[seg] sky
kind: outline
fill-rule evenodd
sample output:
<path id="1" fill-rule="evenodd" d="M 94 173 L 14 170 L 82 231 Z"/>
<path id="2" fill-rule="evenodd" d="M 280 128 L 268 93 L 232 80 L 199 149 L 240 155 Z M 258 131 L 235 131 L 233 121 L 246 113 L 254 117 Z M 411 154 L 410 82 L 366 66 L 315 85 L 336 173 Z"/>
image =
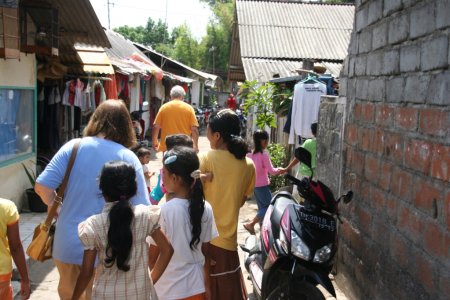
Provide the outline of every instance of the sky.
<path id="1" fill-rule="evenodd" d="M 111 29 L 121 26 L 126 25 L 134 27 L 140 25 L 145 26 L 149 17 L 156 21 L 160 19 L 164 21 L 166 16 L 166 5 L 167 7 L 167 21 L 169 30 L 186 22 L 195 37 L 199 39 L 206 34 L 206 26 L 212 13 L 205 3 L 202 3 L 198 0 L 109 0 L 114 5 L 110 5 L 110 17 Z M 90 0 L 91 3 L 103 27 L 108 28 L 108 13 L 107 4 L 108 0 Z"/>

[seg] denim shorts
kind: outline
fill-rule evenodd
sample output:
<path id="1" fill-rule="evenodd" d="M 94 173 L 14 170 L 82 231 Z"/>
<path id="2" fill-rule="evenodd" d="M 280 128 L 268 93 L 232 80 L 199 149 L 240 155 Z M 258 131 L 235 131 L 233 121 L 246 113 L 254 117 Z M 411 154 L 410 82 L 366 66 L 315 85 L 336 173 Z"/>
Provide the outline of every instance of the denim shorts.
<path id="1" fill-rule="evenodd" d="M 265 186 L 259 187 L 254 187 L 254 194 L 257 204 L 258 207 L 258 211 L 257 216 L 261 219 L 263 219 L 267 209 L 270 204 L 270 202 L 272 198 L 272 196 L 269 185 Z"/>

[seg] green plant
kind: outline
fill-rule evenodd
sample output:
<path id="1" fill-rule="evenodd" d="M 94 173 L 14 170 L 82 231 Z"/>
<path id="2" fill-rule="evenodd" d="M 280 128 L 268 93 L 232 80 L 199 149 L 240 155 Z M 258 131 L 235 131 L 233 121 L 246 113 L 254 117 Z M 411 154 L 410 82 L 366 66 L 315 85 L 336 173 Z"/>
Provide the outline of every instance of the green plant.
<path id="1" fill-rule="evenodd" d="M 214 107 L 215 106 L 216 106 L 218 102 L 217 100 L 217 96 L 215 94 L 211 94 L 209 104 Z"/>
<path id="2" fill-rule="evenodd" d="M 280 86 L 277 86 L 275 92 L 273 96 L 273 111 L 278 115 L 282 116 L 286 116 L 288 113 L 289 107 L 292 101 L 293 95 L 293 91 L 287 88 L 284 88 Z"/>
<path id="3" fill-rule="evenodd" d="M 24 165 L 26 164 L 22 163 L 22 166 L 32 187 L 33 188 L 34 188 L 36 181 L 37 176 L 35 172 L 31 169 Z"/>
<path id="4" fill-rule="evenodd" d="M 285 163 L 286 155 L 285 149 L 282 145 L 278 144 L 269 144 L 267 148 L 269 152 L 270 156 L 270 158 L 274 167 L 283 167 Z M 269 175 L 270 183 L 270 187 L 271 191 L 275 191 L 286 185 L 286 184 L 285 180 L 283 176 L 275 176 Z"/>
<path id="5" fill-rule="evenodd" d="M 275 85 L 271 83 L 267 83 L 263 85 L 260 84 L 256 81 L 247 81 L 242 85 L 241 89 L 246 89 L 248 90 L 244 97 L 245 101 L 244 106 L 244 113 L 247 114 L 250 108 L 255 107 L 256 109 L 256 124 L 260 129 L 264 129 L 267 125 L 272 128 L 276 128 L 276 117 L 272 109 L 273 105 L 273 97 L 275 90 Z"/>

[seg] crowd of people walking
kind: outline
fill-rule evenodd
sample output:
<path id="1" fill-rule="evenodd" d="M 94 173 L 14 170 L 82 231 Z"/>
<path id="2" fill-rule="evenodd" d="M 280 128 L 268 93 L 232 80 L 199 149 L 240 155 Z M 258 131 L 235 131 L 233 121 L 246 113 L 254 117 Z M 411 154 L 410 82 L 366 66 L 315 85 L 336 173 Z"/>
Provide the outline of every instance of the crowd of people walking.
<path id="1" fill-rule="evenodd" d="M 152 145 L 155 150 L 163 152 L 163 169 L 150 171 L 147 166 L 151 156 L 150 149 L 135 142 L 139 134 L 124 103 L 117 100 L 107 100 L 99 106 L 90 119 L 81 139 L 69 141 L 60 149 L 37 179 L 35 189 L 44 202 L 51 208 L 55 200 L 56 191 L 62 181 L 75 143 L 80 145 L 69 179 L 62 206 L 58 214 L 52 256 L 59 273 L 58 293 L 61 299 L 225 299 L 248 299 L 237 250 L 238 211 L 255 191 L 258 207 L 258 215 L 243 227 L 254 234 L 254 227 L 261 219 L 270 199 L 267 174 L 281 174 L 286 170 L 273 168 L 265 150 L 268 140 L 267 132 L 257 131 L 254 135 L 254 151 L 250 154 L 248 143 L 240 136 L 241 128 L 240 119 L 233 109 L 222 109 L 208 117 L 207 134 L 211 150 L 198 154 L 198 125 L 193 108 L 182 101 L 185 95 L 182 87 L 176 86 L 171 89 L 171 101 L 161 107 L 153 125 Z M 26 284 L 28 274 L 18 255 L 16 263 L 19 267 Z M 159 172 L 157 185 L 150 189 L 150 177 Z M 29 298 L 29 283 L 23 287 L 23 298 Z M 6 224 L 15 223 L 16 215 L 12 213 Z M 165 198 L 165 203 L 159 205 L 161 198 Z"/>
<path id="2" fill-rule="evenodd" d="M 237 253 L 237 230 L 239 209 L 252 194 L 255 182 L 255 168 L 251 159 L 247 157 L 248 145 L 240 136 L 240 120 L 233 110 L 225 109 L 211 115 L 208 120 L 207 135 L 211 148 L 208 152 L 198 154 L 198 124 L 193 109 L 183 101 L 184 90 L 176 85 L 171 92 L 171 101 L 163 105 L 155 119 L 152 135 L 152 145 L 155 150 L 163 152 L 163 169 L 150 171 L 147 166 L 151 156 L 150 149 L 135 143 L 139 134 L 126 107 L 121 101 L 109 100 L 100 105 L 91 118 L 84 132 L 68 183 L 62 207 L 58 215 L 53 252 L 53 260 L 60 275 L 58 292 L 61 299 L 115 299 L 248 299 Z M 37 180 L 35 190 L 49 207 L 53 204 L 57 189 L 63 179 L 70 155 L 76 140 L 71 140 L 60 149 Z M 158 172 L 158 185 L 150 190 L 149 178 Z M 166 202 L 158 205 L 163 196 Z"/>

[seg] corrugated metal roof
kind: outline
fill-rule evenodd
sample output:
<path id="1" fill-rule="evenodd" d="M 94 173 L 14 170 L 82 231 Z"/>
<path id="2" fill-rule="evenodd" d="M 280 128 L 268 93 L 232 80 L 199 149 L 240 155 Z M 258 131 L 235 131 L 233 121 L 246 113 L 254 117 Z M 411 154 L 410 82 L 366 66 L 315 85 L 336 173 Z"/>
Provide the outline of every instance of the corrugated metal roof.
<path id="1" fill-rule="evenodd" d="M 146 74 L 147 72 L 156 75 L 160 80 L 163 76 L 163 71 L 131 42 L 120 34 L 111 30 L 104 30 L 112 47 L 104 49 L 112 64 L 126 74 L 137 73 Z"/>
<path id="2" fill-rule="evenodd" d="M 73 46 L 77 43 L 82 43 L 86 45 L 102 47 L 109 47 L 111 46 L 95 13 L 89 0 L 74 0 L 70 1 L 60 0 L 50 0 L 43 2 L 29 0 L 25 1 L 21 1 L 21 5 L 25 5 L 35 7 L 53 7 L 58 9 L 58 15 L 60 35 L 59 40 L 59 53 L 60 61 L 69 68 L 68 74 L 80 74 L 84 73 L 83 64 Z"/>
<path id="3" fill-rule="evenodd" d="M 254 58 L 242 58 L 243 65 L 245 72 L 245 76 L 247 80 L 256 80 L 259 82 L 267 82 L 274 78 L 274 74 L 277 77 L 288 77 L 298 75 L 296 70 L 302 68 L 302 61 L 279 60 L 275 60 Z M 335 77 L 338 77 L 342 67 L 342 63 L 332 63 L 329 62 L 325 63 L 317 63 L 314 65 L 323 65 L 326 69 L 325 73 L 331 74 Z"/>
<path id="4" fill-rule="evenodd" d="M 145 51 L 147 51 L 159 56 L 173 63 L 178 65 L 189 72 L 202 78 L 208 80 L 216 81 L 218 78 L 218 76 L 213 74 L 207 73 L 190 67 L 178 61 L 168 57 L 156 51 L 151 48 L 144 45 L 138 43 L 134 43 L 135 45 L 139 47 Z"/>
<path id="5" fill-rule="evenodd" d="M 93 8 L 89 0 L 73 0 L 69 1 L 65 0 L 52 0 L 51 2 L 54 7 L 58 8 L 59 12 L 60 28 L 64 28 L 69 34 L 63 36 L 62 39 L 66 40 L 69 44 L 73 45 L 76 43 L 82 43 L 104 47 L 110 47 L 110 44 L 97 17 Z M 71 34 L 77 32 L 80 34 Z"/>
<path id="6" fill-rule="evenodd" d="M 333 5 L 295 2 L 267 1 L 252 1 L 236 0 L 235 21 L 233 25 L 232 42 L 229 65 L 228 79 L 232 81 L 256 80 L 263 81 L 271 80 L 274 74 L 279 74 L 281 78 L 297 75 L 295 70 L 302 67 L 301 60 L 310 59 L 314 61 L 315 65 L 322 64 L 332 76 L 338 77 L 342 66 L 341 63 L 346 57 L 354 20 L 354 5 Z"/>
<path id="7" fill-rule="evenodd" d="M 173 80 L 178 81 L 183 83 L 187 83 L 190 84 L 194 82 L 199 81 L 197 80 L 185 77 L 168 72 L 164 71 L 164 75 L 169 78 Z"/>
<path id="8" fill-rule="evenodd" d="M 351 33 L 353 28 L 354 6 L 346 5 L 333 5 L 302 3 L 295 3 L 260 1 L 248 1 L 236 0 L 237 19 L 239 31 L 240 49 L 242 57 L 267 58 L 308 58 L 322 60 L 343 60 L 346 56 Z"/>

